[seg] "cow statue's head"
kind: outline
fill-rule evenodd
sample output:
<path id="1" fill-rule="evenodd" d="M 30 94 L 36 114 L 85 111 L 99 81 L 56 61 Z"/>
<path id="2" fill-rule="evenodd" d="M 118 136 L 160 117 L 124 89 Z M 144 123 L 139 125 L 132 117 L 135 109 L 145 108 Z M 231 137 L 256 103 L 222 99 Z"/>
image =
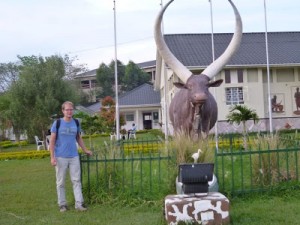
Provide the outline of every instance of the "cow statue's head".
<path id="1" fill-rule="evenodd" d="M 207 133 L 215 124 L 217 117 L 217 106 L 214 98 L 209 92 L 209 87 L 219 87 L 224 80 L 212 80 L 224 67 L 227 64 L 239 47 L 242 39 L 242 22 L 238 11 L 233 3 L 229 0 L 229 2 L 233 8 L 236 20 L 236 28 L 231 41 L 225 51 L 200 74 L 198 75 L 193 75 L 191 71 L 184 66 L 173 54 L 165 43 L 161 29 L 161 24 L 164 12 L 167 8 L 174 0 L 170 0 L 160 11 L 155 22 L 154 32 L 154 36 L 159 54 L 160 54 L 164 61 L 170 68 L 180 79 L 184 83 L 173 83 L 176 87 L 181 89 L 179 94 L 177 93 L 172 100 L 170 107 L 170 118 L 175 130 L 184 129 L 189 131 L 193 129 L 198 131 L 203 131 Z M 194 114 L 200 115 L 201 118 L 195 122 L 196 115 Z M 193 107 L 191 108 L 185 104 L 186 102 Z"/>

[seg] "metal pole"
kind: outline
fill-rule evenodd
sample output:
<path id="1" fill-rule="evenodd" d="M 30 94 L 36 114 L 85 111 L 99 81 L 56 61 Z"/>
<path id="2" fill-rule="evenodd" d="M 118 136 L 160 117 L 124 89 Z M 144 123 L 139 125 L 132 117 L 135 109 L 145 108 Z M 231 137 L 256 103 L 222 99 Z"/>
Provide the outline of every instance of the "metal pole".
<path id="1" fill-rule="evenodd" d="M 212 2 L 213 1 L 209 0 L 210 4 L 210 8 L 211 24 L 211 34 L 212 50 L 212 58 L 214 62 L 215 59 L 214 44 L 214 35 L 213 20 L 213 15 L 212 6 Z"/>
<path id="2" fill-rule="evenodd" d="M 273 133 L 272 116 L 271 98 L 270 78 L 270 69 L 269 62 L 268 45 L 268 40 L 267 23 L 267 18 L 266 5 L 266 1 L 264 0 L 264 8 L 265 30 L 265 34 L 266 52 L 267 70 L 267 77 L 268 95 L 268 101 L 269 119 L 269 129 L 271 134 Z"/>
<path id="3" fill-rule="evenodd" d="M 168 111 L 167 96 L 168 92 L 167 94 L 167 72 L 165 69 L 164 74 L 164 104 L 165 112 L 164 110 L 165 122 L 165 141 L 167 142 L 169 133 L 168 130 Z M 163 20 L 162 23 L 162 32 L 164 35 L 164 29 Z M 163 8 L 163 0 L 161 0 L 161 4 L 160 2 L 161 8 Z"/>
<path id="4" fill-rule="evenodd" d="M 115 0 L 114 1 L 114 36 L 115 54 L 115 60 L 114 69 L 115 69 L 114 73 L 115 79 L 115 100 L 116 104 L 115 108 L 116 130 L 116 135 L 117 135 L 116 139 L 119 140 L 120 138 L 120 129 L 119 114 L 118 89 L 118 79 L 117 62 L 117 40 L 116 23 L 116 5 Z"/>
<path id="5" fill-rule="evenodd" d="M 215 55 L 214 42 L 214 35 L 213 18 L 212 1 L 213 0 L 209 0 L 210 4 L 210 9 L 211 25 L 211 36 L 212 52 L 212 61 L 216 60 L 215 59 Z M 215 124 L 215 145 L 218 153 L 218 118 Z M 214 87 L 214 94 L 216 101 L 217 99 L 216 90 Z M 216 80 L 216 77 L 212 78 L 215 80 Z"/>

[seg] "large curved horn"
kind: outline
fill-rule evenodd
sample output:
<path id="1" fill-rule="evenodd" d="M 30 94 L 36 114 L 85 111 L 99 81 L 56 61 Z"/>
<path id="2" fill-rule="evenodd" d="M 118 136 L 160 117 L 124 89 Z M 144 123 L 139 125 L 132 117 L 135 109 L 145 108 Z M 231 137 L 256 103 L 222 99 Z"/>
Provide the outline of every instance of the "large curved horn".
<path id="1" fill-rule="evenodd" d="M 172 69 L 181 80 L 185 83 L 192 74 L 173 54 L 165 43 L 161 29 L 161 24 L 163 16 L 164 13 L 166 9 L 174 0 L 170 0 L 161 10 L 158 15 L 155 22 L 154 32 L 154 36 L 157 48 L 160 54 L 164 60 L 167 65 Z"/>
<path id="2" fill-rule="evenodd" d="M 239 13 L 237 9 L 231 0 L 228 0 L 232 6 L 233 8 L 236 19 L 236 25 L 235 32 L 233 36 L 231 41 L 226 49 L 223 54 L 219 57 L 206 68 L 202 73 L 202 74 L 207 76 L 211 78 L 218 74 L 229 61 L 238 49 L 240 45 L 242 37 L 242 21 Z"/>

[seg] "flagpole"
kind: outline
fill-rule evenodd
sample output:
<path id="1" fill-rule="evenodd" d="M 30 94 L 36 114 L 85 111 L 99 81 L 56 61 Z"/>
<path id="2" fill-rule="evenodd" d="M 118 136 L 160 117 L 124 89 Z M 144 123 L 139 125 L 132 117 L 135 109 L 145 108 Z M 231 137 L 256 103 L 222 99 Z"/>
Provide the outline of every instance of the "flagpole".
<path id="1" fill-rule="evenodd" d="M 119 108 L 118 91 L 118 79 L 117 62 L 117 40 L 116 23 L 116 5 L 115 0 L 113 1 L 114 3 L 114 37 L 115 55 L 115 62 L 114 66 L 115 74 L 114 72 L 115 82 L 115 101 L 116 103 L 115 108 L 116 130 L 116 139 L 119 140 L 120 138 L 120 130 L 119 113 Z"/>
<path id="2" fill-rule="evenodd" d="M 212 61 L 215 61 L 215 57 L 214 40 L 214 35 L 213 18 L 212 1 L 213 0 L 208 0 L 210 3 L 210 10 L 211 26 L 211 41 L 212 57 Z M 218 152 L 218 120 L 217 118 L 215 125 L 215 145 Z M 216 100 L 217 100 L 216 91 L 215 87 L 213 90 L 214 90 L 214 95 Z M 214 77 L 214 81 L 216 78 L 217 77 Z"/>
<path id="3" fill-rule="evenodd" d="M 271 135 L 273 132 L 272 115 L 271 95 L 270 80 L 270 72 L 269 59 L 268 42 L 267 22 L 266 2 L 266 0 L 264 0 L 264 11 L 265 29 L 265 36 L 266 50 L 266 54 L 267 72 L 267 78 L 268 96 L 268 101 L 269 119 L 269 128 Z"/>
<path id="4" fill-rule="evenodd" d="M 210 9 L 211 25 L 211 35 L 212 51 L 212 59 L 214 62 L 215 58 L 214 45 L 214 35 L 213 20 L 213 15 L 212 6 L 212 2 L 213 1 L 209 0 L 210 4 Z"/>
<path id="5" fill-rule="evenodd" d="M 167 143 L 169 134 L 168 127 L 168 111 L 167 96 L 168 92 L 167 94 L 167 74 L 165 70 L 164 72 L 164 108 L 165 126 L 164 128 L 165 132 L 164 131 L 165 135 L 165 140 Z M 161 31 L 162 29 L 162 34 L 164 34 L 164 25 L 162 20 L 162 26 Z M 163 8 L 163 0 L 161 0 L 161 4 L 160 2 L 161 8 Z"/>

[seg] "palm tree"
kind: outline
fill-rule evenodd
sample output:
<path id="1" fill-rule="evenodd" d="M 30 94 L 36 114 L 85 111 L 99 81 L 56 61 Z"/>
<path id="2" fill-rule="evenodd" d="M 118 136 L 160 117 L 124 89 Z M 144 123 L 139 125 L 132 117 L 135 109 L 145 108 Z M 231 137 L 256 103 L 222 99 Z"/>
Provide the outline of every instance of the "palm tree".
<path id="1" fill-rule="evenodd" d="M 257 123 L 259 120 L 259 118 L 256 112 L 256 111 L 251 109 L 246 106 L 238 105 L 234 105 L 230 110 L 228 115 L 227 116 L 227 122 L 231 123 L 230 124 L 236 123 L 239 125 L 241 122 L 243 125 L 243 138 L 245 151 L 247 148 L 247 133 L 246 122 L 249 120 L 253 120 L 254 123 Z"/>

